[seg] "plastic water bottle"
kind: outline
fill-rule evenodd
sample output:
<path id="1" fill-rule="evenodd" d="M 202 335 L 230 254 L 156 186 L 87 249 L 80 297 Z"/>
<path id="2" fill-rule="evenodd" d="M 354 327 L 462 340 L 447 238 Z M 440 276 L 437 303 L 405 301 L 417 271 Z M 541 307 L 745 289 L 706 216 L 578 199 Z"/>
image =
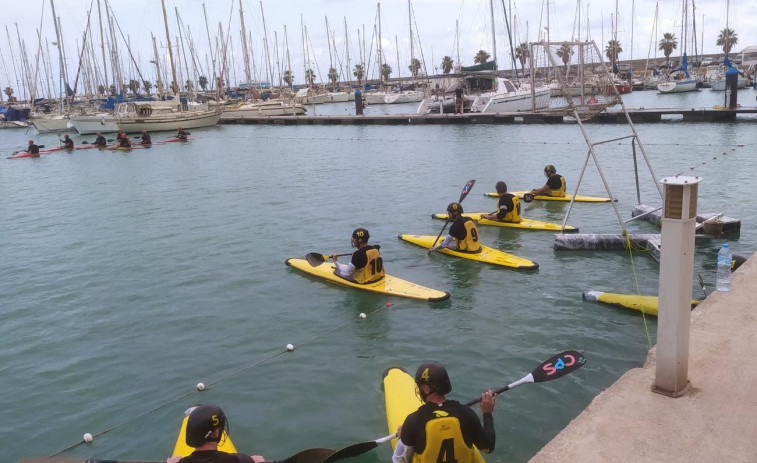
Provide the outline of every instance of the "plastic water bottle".
<path id="1" fill-rule="evenodd" d="M 721 291 L 729 291 L 731 284 L 731 273 L 732 253 L 728 243 L 724 243 L 718 254 L 717 261 L 716 290 Z"/>

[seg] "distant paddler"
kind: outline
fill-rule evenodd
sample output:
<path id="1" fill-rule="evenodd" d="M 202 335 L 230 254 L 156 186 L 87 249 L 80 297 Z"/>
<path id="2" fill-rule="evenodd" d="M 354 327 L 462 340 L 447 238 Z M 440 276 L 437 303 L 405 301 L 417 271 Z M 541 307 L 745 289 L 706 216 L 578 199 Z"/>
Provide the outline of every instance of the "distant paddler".
<path id="1" fill-rule="evenodd" d="M 26 150 L 30 155 L 29 157 L 40 157 L 39 146 L 35 144 L 33 140 L 29 140 L 28 142 L 28 146 Z"/>
<path id="2" fill-rule="evenodd" d="M 101 148 L 106 146 L 107 145 L 107 141 L 105 137 L 100 133 L 102 132 L 97 132 L 97 137 L 94 142 L 93 144 L 96 146 Z"/>
<path id="3" fill-rule="evenodd" d="M 132 147 L 131 142 L 125 133 L 122 133 L 120 136 L 119 143 L 118 147 L 123 148 L 128 148 Z"/>
<path id="4" fill-rule="evenodd" d="M 63 140 L 60 140 L 63 145 L 63 148 L 68 150 L 73 149 L 74 149 L 74 141 L 70 138 L 68 134 L 65 134 Z"/>
<path id="5" fill-rule="evenodd" d="M 190 132 L 183 130 L 182 127 L 178 127 L 178 129 L 176 137 L 181 140 L 186 140 L 190 134 Z"/>
<path id="6" fill-rule="evenodd" d="M 566 183 L 564 177 L 556 173 L 556 169 L 554 165 L 549 164 L 544 167 L 544 174 L 547 178 L 545 185 L 540 188 L 531 190 L 530 194 L 535 196 L 538 195 L 543 195 L 555 197 L 565 197 Z"/>
<path id="7" fill-rule="evenodd" d="M 481 252 L 481 245 L 479 242 L 479 235 L 475 221 L 468 217 L 463 216 L 463 210 L 460 203 L 455 202 L 448 205 L 447 210 L 449 215 L 449 219 L 453 221 L 446 238 L 439 244 L 430 248 L 429 252 L 435 251 L 444 248 L 449 248 L 453 250 L 461 252 L 476 253 Z"/>
<path id="8" fill-rule="evenodd" d="M 520 199 L 515 195 L 508 192 L 507 185 L 504 181 L 498 181 L 495 187 L 499 197 L 497 211 L 492 213 L 482 215 L 481 217 L 490 220 L 494 220 L 502 222 L 519 223 L 522 221 Z"/>
<path id="9" fill-rule="evenodd" d="M 142 130 L 142 134 L 140 144 L 143 145 L 151 145 L 152 143 L 150 134 L 145 130 Z"/>

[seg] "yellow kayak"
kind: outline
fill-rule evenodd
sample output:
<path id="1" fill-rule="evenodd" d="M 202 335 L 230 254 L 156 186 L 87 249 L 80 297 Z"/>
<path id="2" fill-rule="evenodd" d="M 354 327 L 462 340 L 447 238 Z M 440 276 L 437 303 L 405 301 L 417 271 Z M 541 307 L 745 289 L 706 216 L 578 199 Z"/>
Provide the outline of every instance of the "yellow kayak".
<path id="1" fill-rule="evenodd" d="M 193 452 L 195 448 L 189 447 L 186 443 L 186 428 L 189 415 L 195 407 L 193 407 L 185 411 L 185 412 L 172 456 L 179 456 L 183 457 L 187 456 Z M 237 450 L 225 430 L 223 436 L 219 443 L 218 450 L 230 453 L 237 453 Z"/>
<path id="2" fill-rule="evenodd" d="M 446 248 L 441 249 L 435 252 L 446 254 L 453 256 L 490 264 L 522 270 L 533 270 L 538 269 L 538 264 L 530 260 L 489 247 L 482 245 L 482 251 L 477 253 L 462 252 Z M 397 238 L 428 249 L 442 241 L 441 237 L 437 240 L 435 236 L 427 235 L 401 234 Z"/>
<path id="3" fill-rule="evenodd" d="M 579 195 L 575 195 L 575 202 L 609 202 L 612 200 L 607 197 L 602 197 Z M 559 197 L 544 195 L 536 195 L 532 198 L 535 200 L 558 201 L 563 201 L 568 202 L 572 200 L 574 196 L 566 193 L 564 197 Z M 526 193 L 530 191 L 512 191 L 511 193 L 522 199 Z M 485 194 L 485 196 L 498 198 L 499 194 L 495 192 L 490 192 Z"/>
<path id="4" fill-rule="evenodd" d="M 451 295 L 447 292 L 430 288 L 386 274 L 380 281 L 374 283 L 360 284 L 347 280 L 335 274 L 333 262 L 322 262 L 316 265 L 312 264 L 305 259 L 295 258 L 290 258 L 285 261 L 286 265 L 329 282 L 357 289 L 394 296 L 436 302 L 448 299 Z"/>
<path id="5" fill-rule="evenodd" d="M 399 426 L 403 424 L 406 417 L 411 413 L 417 410 L 422 404 L 421 400 L 416 393 L 416 387 L 414 379 L 408 372 L 401 368 L 397 367 L 393 367 L 386 370 L 383 375 L 383 386 L 385 398 L 385 404 L 388 433 L 395 433 Z M 475 453 L 476 456 L 475 463 L 486 463 L 480 452 L 477 449 Z M 392 447 L 396 448 L 397 439 L 392 439 Z"/>
<path id="6" fill-rule="evenodd" d="M 631 294 L 613 293 L 598 291 L 584 291 L 582 295 L 584 300 L 598 302 L 620 308 L 641 312 L 653 316 L 658 316 L 658 310 L 659 298 L 656 296 Z M 700 301 L 696 300 L 691 300 L 691 305 L 692 309 L 697 306 Z"/>
<path id="7" fill-rule="evenodd" d="M 560 224 L 530 219 L 522 218 L 521 222 L 516 223 L 510 222 L 504 222 L 483 218 L 482 215 L 488 212 L 472 212 L 470 213 L 464 213 L 462 216 L 474 219 L 478 225 L 487 226 L 495 226 L 509 228 L 551 231 L 569 233 L 576 233 L 580 230 L 576 227 L 567 225 L 563 231 Z M 432 214 L 432 218 L 444 220 L 448 220 L 449 216 L 447 213 Z"/>

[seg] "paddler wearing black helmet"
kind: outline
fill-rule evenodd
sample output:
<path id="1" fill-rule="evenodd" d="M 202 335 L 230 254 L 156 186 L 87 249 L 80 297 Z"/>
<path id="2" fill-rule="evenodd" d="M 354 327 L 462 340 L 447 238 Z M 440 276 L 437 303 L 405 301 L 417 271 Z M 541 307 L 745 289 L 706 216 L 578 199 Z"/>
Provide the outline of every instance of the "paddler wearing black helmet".
<path id="1" fill-rule="evenodd" d="M 368 230 L 364 228 L 356 228 L 351 235 L 351 246 L 358 249 L 353 253 L 349 264 L 342 264 L 338 263 L 338 255 L 334 253 L 331 257 L 336 267 L 335 273 L 339 276 L 348 280 L 361 284 L 366 284 L 376 282 L 384 278 L 385 274 L 383 266 L 383 260 L 379 251 L 380 246 L 376 245 L 369 245 L 370 234 Z"/>
<path id="2" fill-rule="evenodd" d="M 489 214 L 484 214 L 480 217 L 487 219 L 500 221 L 503 222 L 518 223 L 522 221 L 521 212 L 521 206 L 519 198 L 511 193 L 508 192 L 507 184 L 503 181 L 498 181 L 495 186 L 497 192 L 499 196 L 497 211 Z"/>
<path id="3" fill-rule="evenodd" d="M 439 244 L 429 249 L 429 252 L 438 250 L 442 248 L 449 248 L 456 251 L 473 253 L 481 251 L 481 246 L 479 242 L 479 236 L 476 224 L 470 217 L 463 217 L 464 212 L 460 203 L 455 202 L 448 205 L 447 210 L 449 218 L 452 222 L 447 237 Z"/>
<path id="4" fill-rule="evenodd" d="M 193 408 L 187 420 L 185 440 L 187 445 L 196 449 L 189 455 L 184 457 L 174 456 L 166 460 L 167 463 L 260 463 L 266 460 L 260 455 L 249 455 L 237 453 L 233 454 L 217 450 L 218 447 L 228 435 L 228 422 L 224 413 L 219 406 L 207 404 L 209 405 L 199 405 Z"/>
<path id="5" fill-rule="evenodd" d="M 545 185 L 540 188 L 530 190 L 531 195 L 546 195 L 556 197 L 565 197 L 566 183 L 564 177 L 556 173 L 556 169 L 554 165 L 549 164 L 544 167 L 544 174 L 547 178 Z"/>
<path id="6" fill-rule="evenodd" d="M 399 440 L 393 456 L 393 462 L 429 462 L 452 461 L 459 463 L 471 463 L 476 461 L 474 445 L 483 452 L 490 453 L 495 448 L 495 432 L 492 415 L 495 405 L 496 395 L 489 391 L 482 393 L 480 403 L 483 419 L 483 426 L 476 413 L 469 407 L 454 400 L 449 400 L 445 397 L 452 389 L 448 373 L 442 364 L 432 361 L 421 364 L 416 371 L 415 378 L 418 394 L 424 403 L 414 412 L 407 416 L 403 424 L 398 430 Z"/>

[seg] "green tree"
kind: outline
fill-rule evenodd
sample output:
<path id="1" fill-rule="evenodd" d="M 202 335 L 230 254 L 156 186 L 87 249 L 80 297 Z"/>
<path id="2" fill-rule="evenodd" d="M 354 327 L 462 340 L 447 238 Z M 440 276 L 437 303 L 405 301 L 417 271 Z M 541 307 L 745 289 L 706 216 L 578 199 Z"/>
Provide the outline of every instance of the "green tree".
<path id="1" fill-rule="evenodd" d="M 206 91 L 208 80 L 206 76 L 200 76 L 198 80 L 198 82 L 200 86 L 203 91 Z"/>
<path id="2" fill-rule="evenodd" d="M 97 88 L 98 94 L 103 95 L 105 95 L 106 90 L 104 86 L 105 85 L 99 84 Z"/>
<path id="3" fill-rule="evenodd" d="M 132 79 L 129 83 L 128 87 L 133 94 L 134 96 L 138 96 L 138 92 L 140 87 L 140 82 L 137 80 Z"/>
<path id="4" fill-rule="evenodd" d="M 574 52 L 571 45 L 567 42 L 563 42 L 556 52 L 557 56 L 560 57 L 566 68 L 567 69 L 569 63 Z"/>
<path id="5" fill-rule="evenodd" d="M 364 68 L 362 64 L 356 64 L 354 68 L 353 69 L 353 75 L 358 81 L 358 86 L 361 86 L 364 76 Z"/>
<path id="6" fill-rule="evenodd" d="M 293 79 L 293 75 L 291 70 L 286 70 L 283 77 L 284 82 L 286 82 L 287 86 L 291 88 L 292 86 Z"/>
<path id="7" fill-rule="evenodd" d="M 333 67 L 330 67 L 328 73 L 328 78 L 332 85 L 332 89 L 336 88 L 336 87 L 339 77 L 338 71 Z"/>
<path id="8" fill-rule="evenodd" d="M 616 40 L 610 40 L 607 45 L 605 49 L 605 54 L 612 64 L 614 66 L 618 59 L 619 54 L 623 51 L 620 42 Z"/>
<path id="9" fill-rule="evenodd" d="M 110 96 L 116 96 L 118 93 L 115 85 L 113 84 L 112 83 L 109 87 L 109 92 Z"/>
<path id="10" fill-rule="evenodd" d="M 381 65 L 380 74 L 382 78 L 383 83 L 384 82 L 388 81 L 389 78 L 392 72 L 392 68 L 389 64 L 385 63 Z"/>
<path id="11" fill-rule="evenodd" d="M 7 95 L 9 103 L 15 101 L 15 98 L 12 96 L 14 92 L 13 88 L 9 87 L 6 87 L 3 92 Z"/>
<path id="12" fill-rule="evenodd" d="M 412 58 L 411 63 L 408 68 L 411 73 L 412 77 L 417 77 L 420 69 L 421 69 L 421 63 L 419 59 L 417 58 Z"/>
<path id="13" fill-rule="evenodd" d="M 305 72 L 305 77 L 306 83 L 310 86 L 314 85 L 315 76 L 315 72 L 311 69 L 313 68 L 308 68 Z"/>
<path id="14" fill-rule="evenodd" d="M 184 86 L 185 90 L 189 92 L 193 90 L 194 86 L 194 85 L 191 79 L 187 79 Z"/>
<path id="15" fill-rule="evenodd" d="M 658 45 L 658 50 L 662 51 L 666 59 L 668 66 L 670 63 L 670 56 L 675 49 L 677 49 L 678 44 L 677 39 L 673 33 L 664 33 L 663 36 Z"/>
<path id="16" fill-rule="evenodd" d="M 738 36 L 735 31 L 729 28 L 724 28 L 726 29 L 721 30 L 716 41 L 716 45 L 722 47 L 725 54 L 729 54 L 733 46 L 738 43 Z"/>
<path id="17" fill-rule="evenodd" d="M 489 60 L 490 56 L 490 54 L 484 50 L 479 50 L 474 57 L 474 63 L 479 64 L 484 64 Z"/>
<path id="18" fill-rule="evenodd" d="M 441 65 L 443 72 L 443 74 L 448 74 L 452 71 L 454 64 L 454 62 L 450 56 L 444 56 Z"/>
<path id="19" fill-rule="evenodd" d="M 515 52 L 516 57 L 521 64 L 522 70 L 525 74 L 525 64 L 527 60 L 530 56 L 530 46 L 526 43 L 522 43 L 516 47 Z"/>
<path id="20" fill-rule="evenodd" d="M 148 97 L 149 96 L 151 95 L 151 90 L 153 86 L 153 84 L 149 81 L 145 80 L 144 82 L 143 80 L 143 87 Z"/>

